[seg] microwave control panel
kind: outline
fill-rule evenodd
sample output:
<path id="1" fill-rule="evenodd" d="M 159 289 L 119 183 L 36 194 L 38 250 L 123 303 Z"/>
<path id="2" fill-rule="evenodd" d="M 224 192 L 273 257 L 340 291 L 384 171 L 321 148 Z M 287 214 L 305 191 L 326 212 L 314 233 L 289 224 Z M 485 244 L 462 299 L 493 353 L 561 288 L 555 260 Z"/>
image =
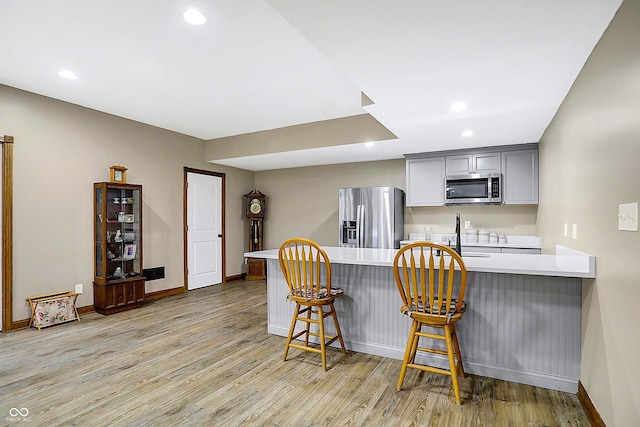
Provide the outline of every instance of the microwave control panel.
<path id="1" fill-rule="evenodd" d="M 500 179 L 498 178 L 495 178 L 491 179 L 491 196 L 492 198 L 496 198 L 500 197 Z"/>

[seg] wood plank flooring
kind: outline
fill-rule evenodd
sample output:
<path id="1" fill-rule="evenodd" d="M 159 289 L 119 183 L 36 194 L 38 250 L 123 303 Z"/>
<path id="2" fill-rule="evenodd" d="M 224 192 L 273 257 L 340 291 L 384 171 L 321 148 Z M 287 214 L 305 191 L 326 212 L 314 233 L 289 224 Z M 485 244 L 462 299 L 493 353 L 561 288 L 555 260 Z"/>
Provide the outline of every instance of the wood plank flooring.
<path id="1" fill-rule="evenodd" d="M 266 334 L 266 285 L 264 281 L 252 282 L 237 281 L 152 301 L 141 308 L 105 317 L 95 313 L 82 316 L 82 321 L 59 325 L 38 331 L 31 329 L 0 335 L 0 425 L 65 426 L 530 426 L 589 426 L 576 395 L 475 376 L 460 379 L 462 406 L 455 405 L 449 377 L 409 370 L 401 393 L 395 390 L 401 361 L 352 352 L 345 355 L 334 349 L 328 350 L 328 372 L 323 372 L 319 355 L 291 349 L 287 363 L 281 361 L 286 338 Z M 10 416 L 12 408 L 28 409 L 28 417 Z"/>

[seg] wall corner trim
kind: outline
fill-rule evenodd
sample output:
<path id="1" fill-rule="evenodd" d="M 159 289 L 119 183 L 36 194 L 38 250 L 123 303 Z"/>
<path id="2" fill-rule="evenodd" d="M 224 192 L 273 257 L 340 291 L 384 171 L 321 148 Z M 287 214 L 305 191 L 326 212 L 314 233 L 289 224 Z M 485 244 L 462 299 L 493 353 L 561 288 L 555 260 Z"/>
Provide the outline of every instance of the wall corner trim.
<path id="1" fill-rule="evenodd" d="M 578 383 L 578 391 L 577 396 L 584 411 L 592 427 L 606 427 L 606 425 L 595 407 L 592 402 L 586 390 L 580 381 Z"/>

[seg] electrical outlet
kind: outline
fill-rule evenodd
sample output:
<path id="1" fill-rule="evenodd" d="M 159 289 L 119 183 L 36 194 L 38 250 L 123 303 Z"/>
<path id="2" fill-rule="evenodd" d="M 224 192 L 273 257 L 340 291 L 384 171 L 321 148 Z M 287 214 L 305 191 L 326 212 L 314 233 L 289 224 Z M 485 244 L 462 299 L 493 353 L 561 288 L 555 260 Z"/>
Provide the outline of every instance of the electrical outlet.
<path id="1" fill-rule="evenodd" d="M 466 229 L 471 228 L 471 221 L 464 221 L 464 228 Z"/>
<path id="2" fill-rule="evenodd" d="M 75 293 L 83 294 L 83 284 L 76 284 L 75 287 Z"/>
<path id="3" fill-rule="evenodd" d="M 572 226 L 572 230 L 571 237 L 573 239 L 577 239 L 577 231 L 578 227 L 577 224 L 573 224 Z"/>

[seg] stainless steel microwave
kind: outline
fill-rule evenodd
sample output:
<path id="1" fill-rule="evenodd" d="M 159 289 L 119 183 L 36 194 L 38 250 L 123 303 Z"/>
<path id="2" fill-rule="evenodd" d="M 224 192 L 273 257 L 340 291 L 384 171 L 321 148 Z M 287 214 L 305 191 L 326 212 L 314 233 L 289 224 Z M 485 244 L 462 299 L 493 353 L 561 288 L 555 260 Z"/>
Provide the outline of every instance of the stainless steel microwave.
<path id="1" fill-rule="evenodd" d="M 502 175 L 497 173 L 490 174 L 473 174 L 467 175 L 447 176 L 445 180 L 445 205 L 468 205 L 477 204 L 481 205 L 498 204 L 502 204 Z"/>

